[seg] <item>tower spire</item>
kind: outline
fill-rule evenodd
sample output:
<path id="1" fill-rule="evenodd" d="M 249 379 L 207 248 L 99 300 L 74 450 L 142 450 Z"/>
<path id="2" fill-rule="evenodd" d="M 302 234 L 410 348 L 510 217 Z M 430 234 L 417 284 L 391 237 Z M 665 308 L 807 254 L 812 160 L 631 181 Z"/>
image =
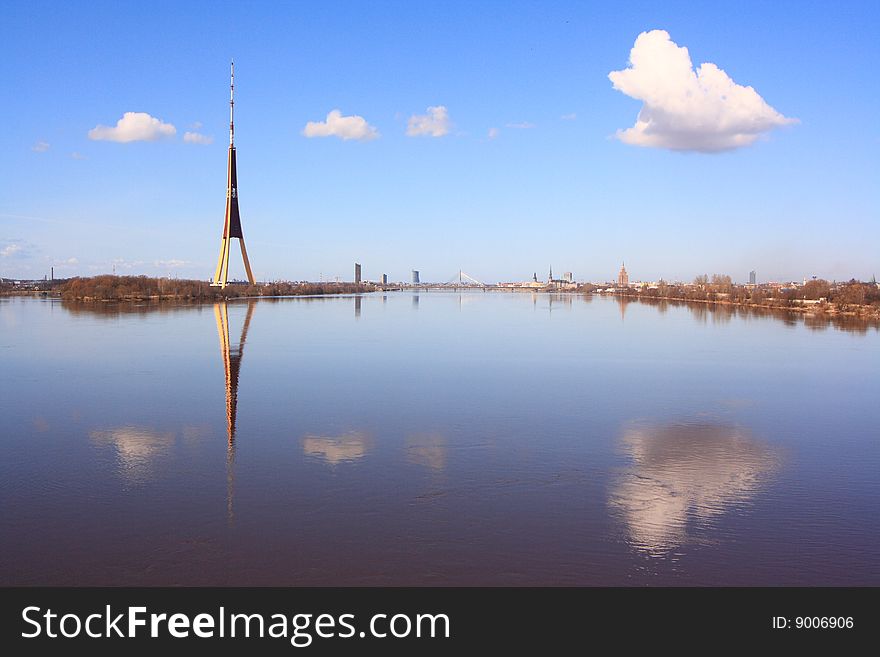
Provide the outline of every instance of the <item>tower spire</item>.
<path id="1" fill-rule="evenodd" d="M 230 146 L 234 146 L 234 61 L 231 61 L 231 71 L 230 94 Z"/>

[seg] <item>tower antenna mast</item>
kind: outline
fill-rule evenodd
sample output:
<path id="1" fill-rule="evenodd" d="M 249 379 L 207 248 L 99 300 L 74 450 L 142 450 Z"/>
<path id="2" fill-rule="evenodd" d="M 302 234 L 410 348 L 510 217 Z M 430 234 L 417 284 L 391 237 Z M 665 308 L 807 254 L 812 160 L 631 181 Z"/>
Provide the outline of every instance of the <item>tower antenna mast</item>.
<path id="1" fill-rule="evenodd" d="M 234 61 L 231 61 L 231 70 L 230 93 L 230 146 L 234 146 Z"/>

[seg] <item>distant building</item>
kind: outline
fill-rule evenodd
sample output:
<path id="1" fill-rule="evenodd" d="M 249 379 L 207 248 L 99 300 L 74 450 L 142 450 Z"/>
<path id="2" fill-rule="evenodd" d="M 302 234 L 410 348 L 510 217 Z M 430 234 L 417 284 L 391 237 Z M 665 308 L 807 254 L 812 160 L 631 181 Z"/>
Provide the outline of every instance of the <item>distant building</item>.
<path id="1" fill-rule="evenodd" d="M 751 285 L 755 285 L 756 283 L 756 273 L 753 269 L 749 274 L 749 284 Z"/>
<path id="2" fill-rule="evenodd" d="M 624 264 L 622 264 L 621 268 L 618 274 L 617 281 L 618 287 L 629 287 L 629 277 Z"/>
<path id="3" fill-rule="evenodd" d="M 361 266 L 359 263 L 355 263 L 354 268 L 354 280 L 355 284 L 361 284 Z"/>
<path id="4" fill-rule="evenodd" d="M 380 281 L 382 285 L 387 285 L 387 274 L 382 273 L 384 274 L 381 275 Z"/>
<path id="5" fill-rule="evenodd" d="M 419 284 L 420 282 L 420 278 L 419 271 L 417 270 L 412 270 L 412 284 Z"/>
<path id="6" fill-rule="evenodd" d="M 571 289 L 576 287 L 573 281 L 573 276 L 571 272 L 566 272 L 562 278 L 557 279 L 553 278 L 552 265 L 549 269 L 548 281 L 546 287 L 556 289 Z M 535 281 L 537 280 L 535 275 Z"/>

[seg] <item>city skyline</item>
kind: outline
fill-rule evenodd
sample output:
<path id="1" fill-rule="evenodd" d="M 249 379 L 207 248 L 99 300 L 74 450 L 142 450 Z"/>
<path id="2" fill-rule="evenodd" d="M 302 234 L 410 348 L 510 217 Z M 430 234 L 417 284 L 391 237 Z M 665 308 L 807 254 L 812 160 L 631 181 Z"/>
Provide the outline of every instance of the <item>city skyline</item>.
<path id="1" fill-rule="evenodd" d="M 761 280 L 870 279 L 875 273 L 880 204 L 871 187 L 876 172 L 878 135 L 871 116 L 880 96 L 876 85 L 864 84 L 851 61 L 876 60 L 880 50 L 864 26 L 878 23 L 877 8 L 856 4 L 832 8 L 773 5 L 764 24 L 755 24 L 749 12 L 679 6 L 620 11 L 598 5 L 510 5 L 502 17 L 489 5 L 456 5 L 428 14 L 405 5 L 354 5 L 332 20 L 310 4 L 287 9 L 262 4 L 225 25 L 224 11 L 162 4 L 114 16 L 110 4 L 76 8 L 12 3 L 2 30 L 12 54 L 0 64 L 4 77 L 16 91 L 0 109 L 5 124 L 3 172 L 8 188 L 0 203 L 0 277 L 42 278 L 54 266 L 55 278 L 115 272 L 208 279 L 216 259 L 216 225 L 220 221 L 229 58 L 235 59 L 242 76 L 235 90 L 243 99 L 236 137 L 242 147 L 248 242 L 257 280 L 348 279 L 353 262 L 364 263 L 364 279 L 406 280 L 416 267 L 424 280 L 445 280 L 461 267 L 485 281 L 524 279 L 555 261 L 580 280 L 609 280 L 622 261 L 638 263 L 633 279 L 690 281 L 697 274 L 723 273 L 743 281 L 753 269 Z M 675 115 L 676 94 L 688 87 L 719 90 L 716 101 Z M 82 30 L 99 18 L 108 27 L 83 44 Z M 787 36 L 770 27 L 782 19 L 792 30 Z M 39 44 L 38 32 L 52 36 L 52 45 Z M 244 278 L 241 266 L 230 268 L 230 277 Z"/>

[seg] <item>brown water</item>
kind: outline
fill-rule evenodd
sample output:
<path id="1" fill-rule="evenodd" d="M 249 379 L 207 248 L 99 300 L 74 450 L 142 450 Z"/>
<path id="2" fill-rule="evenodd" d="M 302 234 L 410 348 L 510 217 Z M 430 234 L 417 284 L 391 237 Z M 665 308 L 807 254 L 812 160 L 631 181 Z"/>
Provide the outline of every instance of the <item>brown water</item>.
<path id="1" fill-rule="evenodd" d="M 880 333 L 875 326 L 743 312 L 729 307 L 647 304 L 599 298 L 501 293 L 397 293 L 359 297 L 241 301 L 218 306 L 90 306 L 16 297 L 0 300 L 0 445 L 0 584 L 439 585 L 880 584 Z"/>

